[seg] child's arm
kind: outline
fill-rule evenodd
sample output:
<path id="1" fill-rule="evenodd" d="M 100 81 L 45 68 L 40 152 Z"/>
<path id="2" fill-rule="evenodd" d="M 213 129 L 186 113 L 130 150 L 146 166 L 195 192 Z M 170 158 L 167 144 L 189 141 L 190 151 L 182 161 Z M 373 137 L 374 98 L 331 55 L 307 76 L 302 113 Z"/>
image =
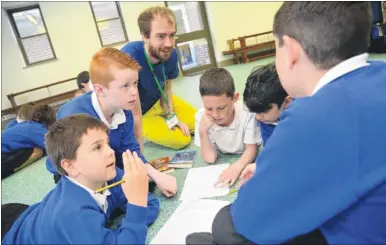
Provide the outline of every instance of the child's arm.
<path id="1" fill-rule="evenodd" d="M 200 151 L 203 158 L 207 163 L 215 163 L 215 162 L 217 158 L 217 151 L 209 136 L 209 130 L 212 126 L 214 124 L 213 120 L 206 115 L 204 111 L 200 119 L 196 119 L 196 125 L 198 125 L 198 130 L 200 141 Z"/>
<path id="2" fill-rule="evenodd" d="M 33 124 L 31 128 L 30 126 L 30 136 L 29 134 L 30 139 L 37 147 L 45 150 L 45 134 L 47 133 L 47 129 L 37 124 Z"/>
<path id="3" fill-rule="evenodd" d="M 91 207 L 81 209 L 80 214 L 75 217 L 66 217 L 63 219 L 70 219 L 70 222 L 63 222 L 54 228 L 56 233 L 66 241 L 59 241 L 59 243 L 80 244 L 146 244 L 147 228 L 146 224 L 147 220 L 148 184 L 148 180 L 146 168 L 136 153 L 132 153 L 128 151 L 122 154 L 124 169 L 123 179 L 126 181 L 120 185 L 128 202 L 126 209 L 126 214 L 122 221 L 121 226 L 115 231 L 104 228 L 105 220 L 105 216 L 100 209 L 98 210 Z M 62 227 L 66 223 L 66 228 Z"/>
<path id="4" fill-rule="evenodd" d="M 155 223 L 154 222 L 158 216 L 160 209 L 160 205 L 159 200 L 150 193 L 148 193 L 147 209 L 146 220 L 146 224 L 149 225 L 153 223 Z M 123 191 L 121 186 L 120 185 L 110 189 L 111 192 L 115 197 L 117 201 L 116 205 L 122 209 L 123 210 L 127 208 L 128 202 L 126 197 Z M 122 170 L 118 168 L 116 168 L 117 173 L 116 177 L 113 182 L 116 182 L 122 180 L 124 174 Z"/>

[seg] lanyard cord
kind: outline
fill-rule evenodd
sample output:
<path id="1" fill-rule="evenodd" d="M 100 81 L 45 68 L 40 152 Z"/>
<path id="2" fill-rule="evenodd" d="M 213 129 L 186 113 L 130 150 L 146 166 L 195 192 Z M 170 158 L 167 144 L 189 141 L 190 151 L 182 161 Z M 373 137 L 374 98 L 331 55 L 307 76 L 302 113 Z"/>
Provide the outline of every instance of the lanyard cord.
<path id="1" fill-rule="evenodd" d="M 169 107 L 168 98 L 167 94 L 165 94 L 160 84 L 155 72 L 148 56 L 146 53 L 145 49 L 144 48 L 144 54 L 149 68 L 152 73 L 154 79 L 156 83 L 159 90 L 160 91 L 163 98 Z M 166 82 L 165 66 L 163 62 L 162 63 L 162 69 L 164 81 Z"/>

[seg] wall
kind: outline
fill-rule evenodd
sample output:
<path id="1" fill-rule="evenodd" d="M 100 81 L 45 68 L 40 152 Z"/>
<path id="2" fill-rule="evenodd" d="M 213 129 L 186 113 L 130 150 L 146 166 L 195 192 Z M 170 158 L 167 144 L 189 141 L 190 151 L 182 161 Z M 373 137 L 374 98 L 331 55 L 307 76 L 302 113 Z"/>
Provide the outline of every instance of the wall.
<path id="1" fill-rule="evenodd" d="M 230 39 L 262 32 L 271 31 L 272 29 L 274 15 L 283 2 L 206 2 L 206 6 L 209 20 L 210 29 L 211 29 L 214 48 L 217 62 L 232 58 L 232 56 L 223 56 L 222 52 L 229 49 L 227 42 Z"/>
<path id="2" fill-rule="evenodd" d="M 39 2 L 40 7 L 56 54 L 57 60 L 52 61 L 27 67 L 25 63 L 16 38 L 14 34 L 6 12 L 3 8 L 12 6 L 12 2 L 5 6 L 2 2 L 2 53 L 1 57 L 2 65 L 2 93 L 1 109 L 11 108 L 10 103 L 6 95 L 14 93 L 74 77 L 82 70 L 87 70 L 91 57 L 101 46 L 92 14 L 89 2 Z M 129 40 L 139 40 L 141 37 L 136 22 L 137 17 L 142 10 L 150 6 L 157 5 L 164 5 L 163 2 L 121 2 L 121 8 Z M 20 96 L 18 100 L 21 103 L 26 102 L 34 98 L 44 96 L 49 93 L 46 91 L 41 91 L 37 93 L 26 96 Z M 61 86 L 60 89 L 66 90 L 76 89 L 76 82 Z M 115 47 L 120 48 L 124 44 Z"/>
<path id="3" fill-rule="evenodd" d="M 1 58 L 2 64 L 2 74 L 1 109 L 11 108 L 10 103 L 6 95 L 74 77 L 82 70 L 87 70 L 91 57 L 101 46 L 90 7 L 89 2 L 39 2 L 42 13 L 58 60 L 26 67 L 24 60 L 6 13 L 3 8 L 13 6 L 19 3 L 11 2 L 6 3 L 2 2 L 2 52 Z M 273 17 L 282 2 L 207 2 L 206 4 L 217 62 L 233 58 L 222 56 L 221 52 L 227 49 L 227 40 L 241 35 L 245 35 L 272 30 Z M 157 5 L 164 5 L 164 2 L 121 2 L 120 4 L 129 40 L 137 40 L 141 39 L 136 21 L 140 12 L 147 7 Z M 19 103 L 23 103 L 40 96 L 45 96 L 49 93 L 45 91 L 18 98 Z M 75 82 L 66 84 L 56 90 L 63 90 L 76 89 Z M 119 49 L 123 44 L 115 46 Z"/>

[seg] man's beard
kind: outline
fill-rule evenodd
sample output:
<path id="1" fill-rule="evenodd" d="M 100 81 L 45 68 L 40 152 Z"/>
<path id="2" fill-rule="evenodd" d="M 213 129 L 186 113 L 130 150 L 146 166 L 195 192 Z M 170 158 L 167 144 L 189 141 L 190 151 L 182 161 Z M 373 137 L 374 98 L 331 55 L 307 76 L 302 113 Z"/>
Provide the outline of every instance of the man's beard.
<path id="1" fill-rule="evenodd" d="M 170 49 L 169 55 L 162 57 L 161 54 L 162 51 L 160 49 L 158 50 L 151 45 L 149 45 L 149 52 L 151 56 L 161 61 L 162 62 L 166 62 L 170 57 L 172 52 L 170 51 L 173 49 Z"/>

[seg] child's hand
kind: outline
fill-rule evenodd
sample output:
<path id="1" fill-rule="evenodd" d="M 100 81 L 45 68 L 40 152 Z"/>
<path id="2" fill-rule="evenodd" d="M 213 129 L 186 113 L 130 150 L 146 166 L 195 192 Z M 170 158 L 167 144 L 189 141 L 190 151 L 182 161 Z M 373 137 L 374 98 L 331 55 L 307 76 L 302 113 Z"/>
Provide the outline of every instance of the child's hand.
<path id="1" fill-rule="evenodd" d="M 205 113 L 204 112 L 201 118 L 199 128 L 201 132 L 205 132 L 205 133 L 209 131 L 209 130 L 214 124 L 214 119 L 210 117 Z"/>
<path id="2" fill-rule="evenodd" d="M 176 195 L 177 193 L 177 185 L 176 178 L 167 174 L 160 172 L 155 181 L 162 194 L 166 197 L 171 197 Z"/>
<path id="3" fill-rule="evenodd" d="M 238 186 L 239 188 L 253 176 L 255 172 L 256 168 L 256 163 L 252 163 L 254 164 L 248 164 L 242 172 L 240 176 L 240 182 Z"/>
<path id="4" fill-rule="evenodd" d="M 122 154 L 124 169 L 124 175 L 122 179 L 126 181 L 122 184 L 123 191 L 127 199 L 130 204 L 138 206 L 147 207 L 148 191 L 148 181 L 147 170 L 142 161 L 138 156 L 136 152 L 132 153 L 128 150 Z"/>
<path id="5" fill-rule="evenodd" d="M 215 186 L 219 187 L 224 186 L 233 186 L 234 184 L 237 180 L 243 168 L 237 163 L 235 163 L 231 165 L 221 173 L 221 174 L 218 181 L 216 182 Z"/>

